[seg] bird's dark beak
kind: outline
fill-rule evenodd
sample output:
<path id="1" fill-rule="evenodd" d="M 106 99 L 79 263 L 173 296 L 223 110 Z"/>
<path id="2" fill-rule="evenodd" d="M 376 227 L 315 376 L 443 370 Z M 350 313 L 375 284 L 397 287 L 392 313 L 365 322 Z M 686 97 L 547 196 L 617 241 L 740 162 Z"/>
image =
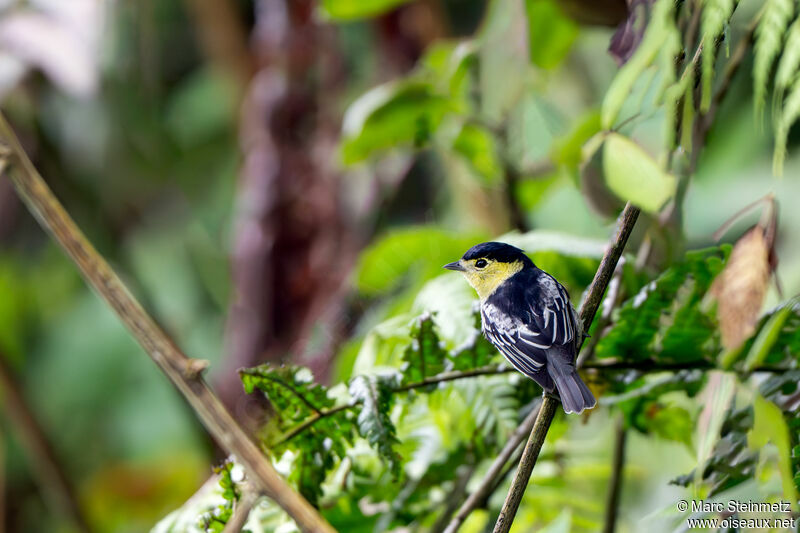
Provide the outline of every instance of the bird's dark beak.
<path id="1" fill-rule="evenodd" d="M 457 261 L 444 265 L 443 268 L 455 271 L 462 271 L 462 272 L 466 269 L 461 265 L 459 261 Z"/>

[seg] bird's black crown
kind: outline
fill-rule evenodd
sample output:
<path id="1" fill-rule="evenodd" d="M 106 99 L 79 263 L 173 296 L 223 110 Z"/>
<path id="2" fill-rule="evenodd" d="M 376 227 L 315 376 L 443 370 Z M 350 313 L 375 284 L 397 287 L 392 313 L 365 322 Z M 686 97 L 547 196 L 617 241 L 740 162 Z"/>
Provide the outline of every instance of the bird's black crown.
<path id="1" fill-rule="evenodd" d="M 485 242 L 472 247 L 463 255 L 462 259 L 467 261 L 480 258 L 486 258 L 501 262 L 511 263 L 517 261 L 522 261 L 527 264 L 532 262 L 521 249 L 508 244 L 497 242 Z"/>

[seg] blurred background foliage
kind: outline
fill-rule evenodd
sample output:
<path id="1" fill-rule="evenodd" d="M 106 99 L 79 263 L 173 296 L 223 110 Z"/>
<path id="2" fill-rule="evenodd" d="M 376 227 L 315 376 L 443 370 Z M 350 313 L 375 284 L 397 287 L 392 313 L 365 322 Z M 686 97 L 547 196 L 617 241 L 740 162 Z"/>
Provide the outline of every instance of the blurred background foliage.
<path id="1" fill-rule="evenodd" d="M 616 530 L 672 531 L 684 527 L 674 502 L 695 497 L 797 501 L 799 311 L 792 297 L 800 293 L 800 213 L 791 203 L 800 196 L 798 136 L 791 127 L 800 112 L 800 10 L 795 0 L 592 0 L 140 0 L 136 2 L 85 0 L 0 0 L 0 90 L 3 108 L 42 174 L 93 242 L 187 354 L 211 361 L 209 379 L 238 420 L 260 438 L 283 474 L 341 531 L 440 531 L 542 393 L 533 383 L 512 372 L 478 334 L 473 292 L 459 276 L 440 271 L 473 244 L 492 238 L 520 246 L 567 287 L 576 305 L 591 280 L 624 200 L 636 202 L 644 210 L 588 342 L 585 376 L 601 405 L 583 417 L 557 416 L 512 531 L 601 531 L 615 443 L 625 434 L 627 450 Z M 0 353 L 2 376 L 2 521 L 7 531 L 190 531 L 221 531 L 240 490 L 242 473 L 224 460 L 179 396 L 21 206 L 7 181 L 0 178 Z M 476 532 L 491 527 L 509 482 L 506 475 L 461 529 Z M 258 503 L 247 525 L 253 531 L 293 531 L 288 518 L 267 501 Z M 768 194 L 774 195 L 734 221 L 718 246 L 714 232 L 739 210 Z M 430 384 L 424 380 L 478 368 L 486 375 Z"/>

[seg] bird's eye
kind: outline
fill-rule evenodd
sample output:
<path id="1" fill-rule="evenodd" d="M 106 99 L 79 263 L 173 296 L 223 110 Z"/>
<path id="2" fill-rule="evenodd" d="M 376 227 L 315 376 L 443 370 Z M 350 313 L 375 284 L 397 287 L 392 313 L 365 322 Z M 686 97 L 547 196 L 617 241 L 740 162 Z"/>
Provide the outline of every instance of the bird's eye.
<path id="1" fill-rule="evenodd" d="M 480 259 L 475 262 L 475 266 L 478 268 L 483 268 L 487 266 L 488 262 L 484 259 Z"/>

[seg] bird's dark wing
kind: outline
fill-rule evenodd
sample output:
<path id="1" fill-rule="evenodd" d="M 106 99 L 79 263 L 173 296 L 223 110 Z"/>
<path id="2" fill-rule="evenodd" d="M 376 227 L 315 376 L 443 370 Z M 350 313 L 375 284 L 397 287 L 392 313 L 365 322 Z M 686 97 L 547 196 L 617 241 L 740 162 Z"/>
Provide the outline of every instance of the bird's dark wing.
<path id="1" fill-rule="evenodd" d="M 516 369 L 532 378 L 538 374 L 547 362 L 545 350 L 548 346 L 542 345 L 540 350 L 528 341 L 523 341 L 519 335 L 519 331 L 524 331 L 525 327 L 513 317 L 497 306 L 487 302 L 481 307 L 483 330 L 488 340 L 497 347 L 504 356 Z"/>
<path id="2" fill-rule="evenodd" d="M 518 303 L 530 313 L 524 327 L 520 332 L 520 339 L 542 346 L 567 345 L 573 342 L 577 336 L 577 319 L 566 291 L 560 284 L 547 274 L 542 272 L 537 278 L 536 282 L 528 286 L 523 294 L 523 301 Z"/>
<path id="3" fill-rule="evenodd" d="M 551 390 L 553 385 L 544 369 L 549 357 L 557 357 L 569 365 L 573 363 L 577 325 L 576 318 L 565 289 L 551 277 L 541 270 L 527 275 L 490 296 L 481 308 L 484 334 L 518 370 L 539 382 L 544 388 Z"/>

